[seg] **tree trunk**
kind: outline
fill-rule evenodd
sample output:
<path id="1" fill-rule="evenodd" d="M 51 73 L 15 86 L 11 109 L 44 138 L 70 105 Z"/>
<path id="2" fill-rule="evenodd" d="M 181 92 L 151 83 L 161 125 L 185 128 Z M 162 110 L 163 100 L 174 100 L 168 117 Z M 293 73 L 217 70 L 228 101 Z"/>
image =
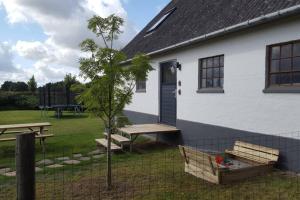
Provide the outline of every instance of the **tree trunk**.
<path id="1" fill-rule="evenodd" d="M 112 179 L 111 175 L 112 177 L 111 168 L 111 137 L 112 129 L 111 120 L 109 120 L 109 124 L 107 138 L 108 143 L 107 146 L 107 189 L 110 190 L 111 190 L 112 184 Z"/>

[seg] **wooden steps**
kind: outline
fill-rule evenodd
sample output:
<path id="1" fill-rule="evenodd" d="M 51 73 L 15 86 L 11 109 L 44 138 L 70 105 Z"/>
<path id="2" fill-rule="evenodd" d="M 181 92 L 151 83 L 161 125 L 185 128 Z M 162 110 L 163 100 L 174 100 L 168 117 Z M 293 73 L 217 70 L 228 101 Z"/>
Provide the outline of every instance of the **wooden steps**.
<path id="1" fill-rule="evenodd" d="M 117 142 L 122 144 L 125 143 L 129 143 L 130 142 L 129 138 L 124 137 L 118 134 L 111 134 L 111 139 Z M 108 134 L 106 132 L 102 133 L 107 137 Z"/>
<path id="2" fill-rule="evenodd" d="M 95 139 L 95 140 L 97 144 L 106 148 L 107 148 L 107 143 L 108 143 L 107 139 L 103 139 L 105 138 L 101 139 Z M 111 150 L 114 151 L 119 151 L 123 149 L 119 146 L 113 143 L 111 143 Z"/>

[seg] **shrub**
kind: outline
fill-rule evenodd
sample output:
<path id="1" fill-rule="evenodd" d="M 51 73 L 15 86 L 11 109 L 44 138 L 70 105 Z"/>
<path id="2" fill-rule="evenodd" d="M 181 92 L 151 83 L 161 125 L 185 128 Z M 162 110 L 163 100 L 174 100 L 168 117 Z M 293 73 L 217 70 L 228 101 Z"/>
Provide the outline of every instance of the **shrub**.
<path id="1" fill-rule="evenodd" d="M 38 96 L 29 92 L 12 92 L 0 91 L 0 110 L 15 109 L 37 109 L 38 105 Z"/>

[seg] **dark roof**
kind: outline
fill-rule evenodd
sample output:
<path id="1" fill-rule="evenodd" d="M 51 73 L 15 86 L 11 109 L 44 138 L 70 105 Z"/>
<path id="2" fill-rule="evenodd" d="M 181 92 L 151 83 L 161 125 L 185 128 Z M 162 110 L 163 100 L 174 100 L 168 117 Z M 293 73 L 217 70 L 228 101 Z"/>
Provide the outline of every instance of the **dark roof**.
<path id="1" fill-rule="evenodd" d="M 148 53 L 156 51 L 209 33 L 247 21 L 252 19 L 300 4 L 300 0 L 173 0 L 122 50 L 127 54 L 128 58 L 132 58 L 138 52 Z M 161 19 L 167 12 L 176 7 L 176 9 L 156 30 L 149 34 L 146 32 Z"/>

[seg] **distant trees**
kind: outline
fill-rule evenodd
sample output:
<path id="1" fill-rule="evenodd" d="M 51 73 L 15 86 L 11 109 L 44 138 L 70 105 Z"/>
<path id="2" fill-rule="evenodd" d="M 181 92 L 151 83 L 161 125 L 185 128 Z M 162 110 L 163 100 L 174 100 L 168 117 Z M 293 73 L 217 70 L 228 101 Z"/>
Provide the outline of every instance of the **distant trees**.
<path id="1" fill-rule="evenodd" d="M 37 88 L 37 83 L 35 79 L 34 74 L 29 80 L 27 83 L 28 87 L 28 90 L 33 93 L 36 92 Z"/>
<path id="2" fill-rule="evenodd" d="M 3 91 L 19 92 L 28 91 L 28 85 L 24 82 L 18 82 L 6 81 L 2 84 L 1 89 Z"/>

